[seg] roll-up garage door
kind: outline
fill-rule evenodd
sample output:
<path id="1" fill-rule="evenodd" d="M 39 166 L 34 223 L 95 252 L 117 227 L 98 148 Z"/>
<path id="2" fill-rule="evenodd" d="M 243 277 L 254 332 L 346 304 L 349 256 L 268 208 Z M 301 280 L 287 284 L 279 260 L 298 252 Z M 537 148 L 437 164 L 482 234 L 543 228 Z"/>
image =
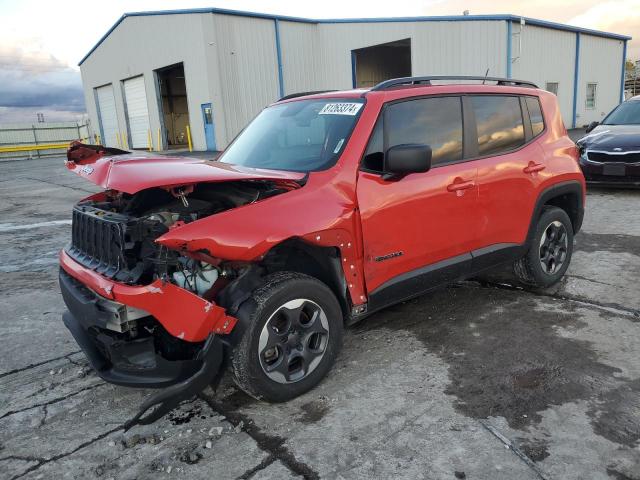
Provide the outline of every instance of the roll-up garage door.
<path id="1" fill-rule="evenodd" d="M 102 138 L 101 143 L 106 146 L 115 147 L 119 146 L 118 135 L 118 126 L 113 88 L 111 84 L 104 86 L 96 89 L 96 96 L 97 100 Z"/>
<path id="2" fill-rule="evenodd" d="M 131 143 L 130 148 L 148 148 L 148 134 L 150 127 L 148 113 L 146 94 L 143 76 L 140 76 L 124 81 L 124 89 L 129 130 Z"/>

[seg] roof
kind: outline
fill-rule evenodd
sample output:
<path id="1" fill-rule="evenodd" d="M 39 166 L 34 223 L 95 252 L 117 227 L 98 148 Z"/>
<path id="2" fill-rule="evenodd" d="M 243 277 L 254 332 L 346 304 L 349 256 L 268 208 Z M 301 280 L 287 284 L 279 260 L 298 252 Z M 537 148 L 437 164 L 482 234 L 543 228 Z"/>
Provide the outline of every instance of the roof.
<path id="1" fill-rule="evenodd" d="M 168 15 L 189 14 L 220 14 L 304 23 L 321 24 L 352 23 L 379 23 L 402 22 L 429 22 L 452 21 L 503 21 L 520 22 L 524 20 L 526 24 L 564 31 L 580 33 L 625 41 L 632 40 L 630 36 L 623 35 L 578 27 L 554 22 L 508 14 L 484 15 L 429 16 L 403 17 L 359 18 L 327 19 L 314 19 L 235 10 L 218 8 L 195 8 L 191 9 L 133 12 L 123 14 L 80 61 L 78 65 L 81 65 L 126 18 L 131 17 Z"/>

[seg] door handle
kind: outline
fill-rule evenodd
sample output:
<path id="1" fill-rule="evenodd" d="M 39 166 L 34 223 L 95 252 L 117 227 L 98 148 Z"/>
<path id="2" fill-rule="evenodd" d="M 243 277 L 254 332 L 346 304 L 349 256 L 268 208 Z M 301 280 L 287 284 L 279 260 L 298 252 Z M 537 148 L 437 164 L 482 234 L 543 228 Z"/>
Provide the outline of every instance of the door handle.
<path id="1" fill-rule="evenodd" d="M 530 161 L 528 165 L 528 166 L 523 169 L 523 172 L 528 174 L 538 172 L 543 170 L 547 167 L 543 164 L 537 163 Z"/>
<path id="2" fill-rule="evenodd" d="M 454 183 L 448 185 L 447 187 L 447 191 L 452 192 L 460 191 L 469 189 L 474 187 L 476 182 L 472 181 L 464 181 L 457 177 Z"/>

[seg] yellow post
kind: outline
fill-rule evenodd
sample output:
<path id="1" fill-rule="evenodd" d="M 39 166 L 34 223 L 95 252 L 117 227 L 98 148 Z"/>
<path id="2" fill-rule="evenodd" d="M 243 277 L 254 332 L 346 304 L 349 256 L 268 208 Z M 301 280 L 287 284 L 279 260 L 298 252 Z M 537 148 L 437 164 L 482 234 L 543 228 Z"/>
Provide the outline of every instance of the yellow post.
<path id="1" fill-rule="evenodd" d="M 96 139 L 97 145 L 101 145 L 102 143 L 101 144 L 101 139 L 100 134 L 96 134 Z"/>
<path id="2" fill-rule="evenodd" d="M 122 137 L 122 145 L 125 150 L 128 149 L 126 132 L 123 132 L 121 133 Z"/>
<path id="3" fill-rule="evenodd" d="M 188 142 L 189 151 L 192 152 L 193 150 L 192 146 L 192 142 L 189 125 L 186 125 L 187 138 Z"/>
<path id="4" fill-rule="evenodd" d="M 148 149 L 150 152 L 153 151 L 152 137 L 151 130 L 148 130 Z"/>
<path id="5" fill-rule="evenodd" d="M 160 151 L 162 150 L 161 134 L 161 130 L 162 129 L 158 128 L 157 133 L 157 150 Z"/>
<path id="6" fill-rule="evenodd" d="M 119 148 L 122 148 L 120 135 L 119 134 L 117 131 L 115 135 L 116 137 L 116 141 Z"/>

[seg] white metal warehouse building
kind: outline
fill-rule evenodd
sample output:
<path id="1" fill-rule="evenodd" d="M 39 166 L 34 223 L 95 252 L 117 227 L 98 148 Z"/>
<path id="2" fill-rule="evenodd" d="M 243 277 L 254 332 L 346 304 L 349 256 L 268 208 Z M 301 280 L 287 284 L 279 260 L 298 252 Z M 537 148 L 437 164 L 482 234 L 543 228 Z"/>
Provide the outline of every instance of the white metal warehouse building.
<path id="1" fill-rule="evenodd" d="M 529 80 L 557 94 L 565 124 L 569 128 L 598 121 L 622 100 L 627 36 L 595 31 L 512 15 L 316 20 L 209 8 L 201 9 L 130 13 L 122 16 L 80 63 L 87 109 L 95 132 L 107 146 L 162 149 L 186 145 L 189 124 L 195 150 L 222 150 L 261 109 L 283 96 L 298 92 L 370 86 L 392 77 L 427 75 L 486 75 Z"/>

